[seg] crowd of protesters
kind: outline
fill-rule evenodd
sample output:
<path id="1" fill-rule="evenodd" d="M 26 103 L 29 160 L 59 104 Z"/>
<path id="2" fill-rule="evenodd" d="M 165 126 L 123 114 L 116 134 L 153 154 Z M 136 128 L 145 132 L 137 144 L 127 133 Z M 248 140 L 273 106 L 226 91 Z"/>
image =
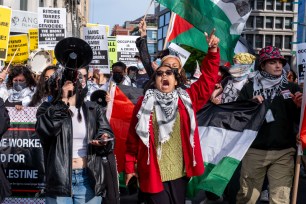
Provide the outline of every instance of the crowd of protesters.
<path id="1" fill-rule="evenodd" d="M 235 55 L 232 66 L 220 66 L 219 39 L 212 33 L 206 36 L 209 49 L 201 65 L 201 75 L 192 85 L 188 84 L 184 68 L 179 57 L 170 54 L 168 49 L 163 51 L 152 61 L 147 49 L 145 21 L 141 21 L 139 25 L 140 36 L 136 42 L 140 54 L 135 56 L 138 65 L 128 67 L 122 62 L 117 62 L 112 65 L 112 75 L 107 75 L 95 70 L 89 71 L 87 67 L 81 67 L 78 71 L 79 78 L 77 84 L 67 81 L 61 85 L 57 80 L 61 74 L 59 66 L 47 66 L 36 80 L 29 66 L 17 65 L 2 69 L 0 76 L 0 137 L 7 128 L 8 116 L 3 105 L 21 110 L 26 107 L 38 107 L 37 115 L 36 132 L 39 136 L 43 147 L 46 170 L 46 203 L 102 203 L 105 189 L 105 175 L 102 163 L 103 156 L 113 151 L 114 135 L 106 118 L 105 109 L 94 102 L 90 102 L 90 96 L 97 90 L 108 91 L 111 83 L 143 89 L 144 96 L 139 99 L 134 109 L 126 144 L 125 163 L 126 185 L 134 178 L 138 179 L 141 198 L 145 203 L 185 203 L 186 187 L 190 177 L 203 175 L 204 168 L 195 113 L 207 103 L 221 104 L 241 100 L 254 100 L 266 106 L 267 114 L 256 138 L 242 161 L 242 166 L 238 170 L 240 177 L 240 187 L 235 203 L 256 203 L 260 195 L 265 177 L 269 185 L 269 203 L 289 203 L 294 173 L 294 156 L 296 152 L 296 137 L 301 105 L 302 93 L 296 82 L 296 75 L 292 69 L 284 70 L 287 62 L 278 48 L 271 46 L 264 47 L 259 53 L 257 68 L 255 65 L 255 56 L 245 53 Z M 215 202 L 223 198 L 206 191 L 207 197 L 206 203 Z M 8 185 L 1 185 L 1 195 L 7 195 Z M 106 97 L 107 103 L 111 100 L 107 92 Z M 5 180 L 1 171 L 1 180 Z"/>

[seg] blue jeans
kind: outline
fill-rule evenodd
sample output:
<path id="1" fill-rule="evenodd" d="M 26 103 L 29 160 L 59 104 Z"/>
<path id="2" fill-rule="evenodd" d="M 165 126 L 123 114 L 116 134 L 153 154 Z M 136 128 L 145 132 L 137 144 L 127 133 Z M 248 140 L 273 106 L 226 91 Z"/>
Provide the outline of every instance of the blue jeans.
<path id="1" fill-rule="evenodd" d="M 46 197 L 46 204 L 101 204 L 102 200 L 102 196 L 95 196 L 95 192 L 94 191 L 91 187 L 89 183 L 89 179 L 87 174 L 86 169 L 73 169 L 72 172 L 72 196 L 70 197 Z"/>

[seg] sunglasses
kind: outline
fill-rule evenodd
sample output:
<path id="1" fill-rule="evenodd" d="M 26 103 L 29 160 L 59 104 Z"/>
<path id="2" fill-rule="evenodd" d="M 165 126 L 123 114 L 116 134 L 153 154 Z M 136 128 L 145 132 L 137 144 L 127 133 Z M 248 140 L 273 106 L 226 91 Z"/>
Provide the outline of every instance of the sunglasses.
<path id="1" fill-rule="evenodd" d="M 174 74 L 174 71 L 172 70 L 168 70 L 164 71 L 158 70 L 157 72 L 156 70 L 156 75 L 159 76 L 163 76 L 165 74 L 168 76 L 170 76 Z"/>

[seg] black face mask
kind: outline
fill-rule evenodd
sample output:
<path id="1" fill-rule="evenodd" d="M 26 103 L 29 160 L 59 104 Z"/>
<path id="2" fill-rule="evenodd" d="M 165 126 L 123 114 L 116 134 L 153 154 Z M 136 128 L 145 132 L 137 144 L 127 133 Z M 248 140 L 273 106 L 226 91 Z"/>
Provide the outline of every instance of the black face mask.
<path id="1" fill-rule="evenodd" d="M 117 84 L 121 83 L 123 79 L 123 75 L 120 73 L 113 73 L 113 79 Z"/>

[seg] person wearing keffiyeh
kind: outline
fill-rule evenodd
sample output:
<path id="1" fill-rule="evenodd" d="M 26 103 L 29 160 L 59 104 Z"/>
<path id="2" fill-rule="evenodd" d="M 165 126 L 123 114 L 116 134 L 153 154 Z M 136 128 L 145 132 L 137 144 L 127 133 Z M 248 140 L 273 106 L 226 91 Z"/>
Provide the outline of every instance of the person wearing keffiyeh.
<path id="1" fill-rule="evenodd" d="M 162 59 L 161 66 L 156 69 L 146 86 L 144 96 L 140 98 L 134 109 L 133 115 L 126 144 L 127 148 L 125 156 L 126 160 L 125 167 L 127 185 L 133 176 L 138 177 L 141 192 L 143 192 L 146 202 L 151 203 L 185 203 L 186 186 L 190 177 L 204 174 L 204 167 L 200 144 L 196 118 L 196 113 L 209 99 L 217 79 L 220 57 L 218 46 L 219 39 L 215 36 L 214 31 L 206 38 L 210 48 L 202 63 L 201 76 L 198 81 L 191 85 L 191 87 L 185 90 L 180 87 L 182 82 L 179 71 L 182 67 L 181 60 L 177 57 L 172 55 L 168 55 Z"/>
<path id="2" fill-rule="evenodd" d="M 238 100 L 246 100 L 251 99 L 256 100 L 261 103 L 266 107 L 266 114 L 265 119 L 255 139 L 243 159 L 242 163 L 240 181 L 240 190 L 237 195 L 237 204 L 256 203 L 261 191 L 265 175 L 267 175 L 269 183 L 269 203 L 290 203 L 290 192 L 292 185 L 294 170 L 294 159 L 296 143 L 296 133 L 294 127 L 299 121 L 299 117 L 302 98 L 298 85 L 288 82 L 283 67 L 286 63 L 286 59 L 281 55 L 280 51 L 277 47 L 267 46 L 259 51 L 259 62 L 260 68 L 255 74 L 254 78 L 242 88 Z"/>

